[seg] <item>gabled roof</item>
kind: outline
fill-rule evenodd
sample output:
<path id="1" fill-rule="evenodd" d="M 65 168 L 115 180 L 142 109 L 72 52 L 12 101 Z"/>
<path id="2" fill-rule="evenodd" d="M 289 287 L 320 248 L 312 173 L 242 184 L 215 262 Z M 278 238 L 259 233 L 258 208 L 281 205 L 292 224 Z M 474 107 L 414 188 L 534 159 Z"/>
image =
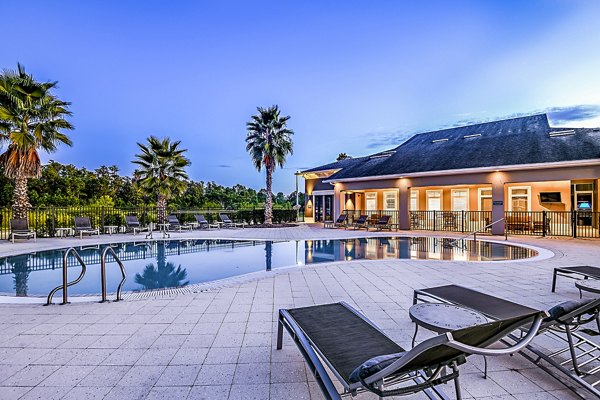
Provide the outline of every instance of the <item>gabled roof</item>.
<path id="1" fill-rule="evenodd" d="M 331 181 L 347 179 L 444 171 L 506 166 L 600 159 L 600 129 L 570 128 L 550 128 L 546 114 L 535 115 L 434 131 L 418 134 L 394 149 L 387 157 L 380 157 L 381 153 L 358 159 L 346 165 L 338 165 L 339 170 L 327 179 Z M 323 167 L 317 167 L 312 170 L 318 170 Z"/>

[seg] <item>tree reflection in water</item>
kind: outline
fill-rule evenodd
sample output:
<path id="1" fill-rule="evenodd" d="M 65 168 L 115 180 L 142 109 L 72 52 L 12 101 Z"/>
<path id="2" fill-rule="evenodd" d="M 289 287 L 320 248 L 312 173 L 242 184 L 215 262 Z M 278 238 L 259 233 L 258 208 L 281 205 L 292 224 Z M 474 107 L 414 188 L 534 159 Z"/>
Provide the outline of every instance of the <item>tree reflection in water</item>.
<path id="1" fill-rule="evenodd" d="M 272 242 L 270 241 L 266 241 L 265 244 L 266 267 L 266 271 L 271 271 L 272 267 Z"/>
<path id="2" fill-rule="evenodd" d="M 29 255 L 20 255 L 16 256 L 10 257 L 9 261 L 12 265 L 11 271 L 14 275 L 13 279 L 15 292 L 17 297 L 28 297 L 28 281 L 30 270 L 28 263 Z"/>
<path id="3" fill-rule="evenodd" d="M 157 263 L 156 267 L 152 263 L 145 266 L 143 273 L 137 273 L 135 277 L 135 282 L 141 285 L 145 289 L 154 289 L 174 287 L 185 286 L 189 284 L 189 281 L 184 281 L 187 276 L 187 270 L 180 265 L 177 267 L 171 262 L 166 262 L 165 246 L 159 242 L 157 252 Z"/>

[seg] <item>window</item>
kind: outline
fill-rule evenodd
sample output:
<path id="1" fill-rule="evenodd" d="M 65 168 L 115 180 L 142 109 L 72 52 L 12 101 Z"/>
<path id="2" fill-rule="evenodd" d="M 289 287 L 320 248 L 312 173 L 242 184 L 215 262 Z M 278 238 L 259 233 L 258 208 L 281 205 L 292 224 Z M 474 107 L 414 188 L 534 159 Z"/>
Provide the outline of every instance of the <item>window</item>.
<path id="1" fill-rule="evenodd" d="M 468 189 L 452 189 L 452 211 L 468 211 L 469 207 L 468 208 L 469 198 L 469 193 Z"/>
<path id="2" fill-rule="evenodd" d="M 410 199 L 409 210 L 412 211 L 418 211 L 419 209 L 419 191 L 417 190 L 411 189 L 410 192 Z"/>
<path id="3" fill-rule="evenodd" d="M 479 211 L 492 211 L 492 189 L 484 188 L 480 188 L 478 191 L 479 197 Z"/>
<path id="4" fill-rule="evenodd" d="M 393 191 L 388 191 L 384 192 L 384 210 L 397 210 L 397 192 Z"/>
<path id="5" fill-rule="evenodd" d="M 432 211 L 441 211 L 442 209 L 442 194 L 441 190 L 429 190 L 425 193 L 427 193 L 427 210 Z"/>
<path id="6" fill-rule="evenodd" d="M 373 211 L 377 210 L 377 193 L 375 192 L 367 192 L 365 195 L 366 206 L 366 210 L 369 211 Z"/>
<path id="7" fill-rule="evenodd" d="M 530 211 L 530 187 L 509 187 L 509 211 Z"/>

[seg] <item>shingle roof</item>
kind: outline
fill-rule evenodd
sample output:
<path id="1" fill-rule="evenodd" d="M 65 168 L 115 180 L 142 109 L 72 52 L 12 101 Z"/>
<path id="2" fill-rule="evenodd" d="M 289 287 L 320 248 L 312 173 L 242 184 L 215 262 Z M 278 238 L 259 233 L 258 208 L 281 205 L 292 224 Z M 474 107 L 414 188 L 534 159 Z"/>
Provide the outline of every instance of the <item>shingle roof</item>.
<path id="1" fill-rule="evenodd" d="M 375 176 L 430 172 L 446 170 L 557 162 L 596 159 L 600 158 L 600 129 L 570 128 L 551 128 L 545 114 L 535 115 L 435 131 L 417 134 L 396 148 L 389 157 L 370 156 L 358 158 L 345 165 L 334 163 L 326 166 L 338 165 L 334 168 L 317 167 L 311 170 L 342 169 L 327 179 L 331 180 Z M 556 136 L 550 134 L 558 132 Z"/>

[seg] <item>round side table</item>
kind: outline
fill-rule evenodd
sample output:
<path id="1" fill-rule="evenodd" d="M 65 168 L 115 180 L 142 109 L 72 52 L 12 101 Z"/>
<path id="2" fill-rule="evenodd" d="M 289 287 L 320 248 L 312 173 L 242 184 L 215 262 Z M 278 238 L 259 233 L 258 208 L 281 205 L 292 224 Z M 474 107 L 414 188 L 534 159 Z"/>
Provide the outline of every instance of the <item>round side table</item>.
<path id="1" fill-rule="evenodd" d="M 582 280 L 576 280 L 575 283 L 576 288 L 579 289 L 580 297 L 581 298 L 584 291 L 587 292 L 595 294 L 600 294 L 600 280 L 594 279 L 584 279 Z"/>
<path id="2" fill-rule="evenodd" d="M 473 310 L 463 307 L 455 305 L 438 303 L 422 303 L 410 307 L 409 312 L 409 317 L 415 324 L 415 330 L 411 345 L 414 347 L 419 326 L 439 334 L 488 322 L 487 318 L 481 314 Z M 484 356 L 484 377 L 487 378 L 487 360 Z"/>

